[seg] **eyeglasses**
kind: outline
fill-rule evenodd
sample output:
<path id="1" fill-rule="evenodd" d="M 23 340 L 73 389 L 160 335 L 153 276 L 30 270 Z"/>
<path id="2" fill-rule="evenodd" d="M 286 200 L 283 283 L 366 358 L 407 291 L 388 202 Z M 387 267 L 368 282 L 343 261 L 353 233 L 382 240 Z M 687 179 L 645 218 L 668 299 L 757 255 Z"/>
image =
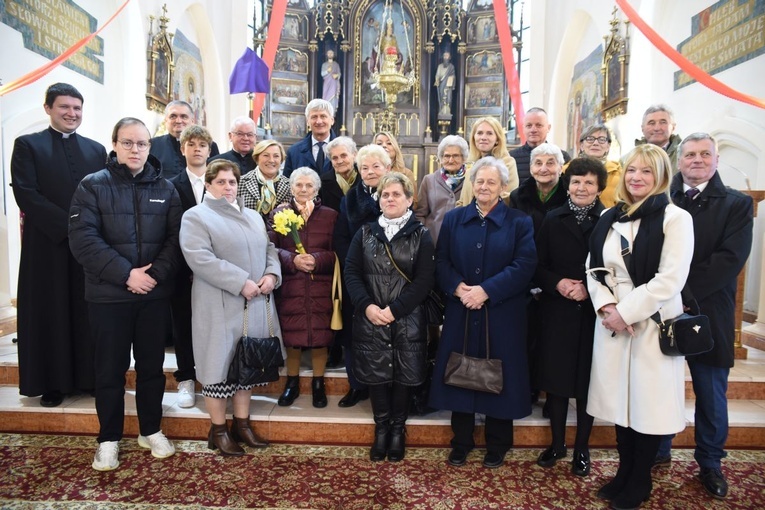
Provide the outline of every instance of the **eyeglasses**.
<path id="1" fill-rule="evenodd" d="M 441 159 L 444 160 L 456 160 L 463 159 L 463 158 L 462 154 L 444 154 Z"/>
<path id="2" fill-rule="evenodd" d="M 591 136 L 587 136 L 583 140 L 589 143 L 593 143 L 596 141 L 602 144 L 609 143 L 610 143 L 610 140 L 606 137 L 602 136 L 598 137 Z"/>
<path id="3" fill-rule="evenodd" d="M 126 150 L 131 150 L 135 144 L 139 152 L 144 152 L 149 149 L 151 144 L 147 141 L 140 141 L 136 142 L 129 140 L 118 140 L 118 143 Z"/>
<path id="4" fill-rule="evenodd" d="M 254 138 L 256 137 L 256 133 L 248 132 L 246 133 L 237 131 L 232 133 L 234 136 L 244 138 Z"/>

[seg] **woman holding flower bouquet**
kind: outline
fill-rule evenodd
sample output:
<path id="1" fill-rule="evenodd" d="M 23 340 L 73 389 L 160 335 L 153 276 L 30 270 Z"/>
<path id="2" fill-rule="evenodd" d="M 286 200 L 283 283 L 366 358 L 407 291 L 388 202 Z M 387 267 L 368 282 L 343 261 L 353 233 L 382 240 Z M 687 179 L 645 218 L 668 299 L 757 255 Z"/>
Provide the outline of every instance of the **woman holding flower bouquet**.
<path id="1" fill-rule="evenodd" d="M 328 355 L 328 348 L 334 337 L 334 332 L 329 328 L 333 308 L 331 294 L 335 257 L 332 244 L 333 232 L 338 213 L 332 209 L 321 205 L 321 201 L 317 197 L 321 184 L 318 174 L 309 167 L 301 167 L 292 172 L 289 179 L 293 198 L 290 202 L 279 206 L 272 212 L 270 223 L 274 229 L 269 234 L 277 249 L 282 268 L 283 284 L 276 296 L 284 343 L 287 351 L 287 380 L 284 391 L 277 401 L 279 406 L 290 406 L 299 395 L 299 372 L 302 349 L 311 349 L 313 374 L 312 387 L 313 407 L 324 408 L 327 404 L 324 382 L 324 373 Z"/>

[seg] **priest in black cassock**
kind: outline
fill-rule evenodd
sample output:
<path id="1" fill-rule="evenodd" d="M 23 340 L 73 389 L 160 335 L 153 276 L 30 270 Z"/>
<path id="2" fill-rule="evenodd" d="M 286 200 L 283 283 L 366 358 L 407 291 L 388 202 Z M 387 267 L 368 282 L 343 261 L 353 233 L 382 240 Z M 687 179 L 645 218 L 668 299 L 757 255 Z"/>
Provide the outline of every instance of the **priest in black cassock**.
<path id="1" fill-rule="evenodd" d="M 94 349 L 84 297 L 84 277 L 82 268 L 70 253 L 68 239 L 68 221 L 71 198 L 82 177 L 105 168 L 106 150 L 100 143 L 74 133 L 82 121 L 83 96 L 70 84 L 57 83 L 47 88 L 44 108 L 50 119 L 50 127 L 40 132 L 18 137 L 15 142 L 11 162 L 12 189 L 17 203 L 23 215 L 23 226 L 17 302 L 19 377 L 20 394 L 31 397 L 41 395 L 41 405 L 52 408 L 61 404 L 64 395 L 75 392 L 91 392 L 94 388 Z"/>

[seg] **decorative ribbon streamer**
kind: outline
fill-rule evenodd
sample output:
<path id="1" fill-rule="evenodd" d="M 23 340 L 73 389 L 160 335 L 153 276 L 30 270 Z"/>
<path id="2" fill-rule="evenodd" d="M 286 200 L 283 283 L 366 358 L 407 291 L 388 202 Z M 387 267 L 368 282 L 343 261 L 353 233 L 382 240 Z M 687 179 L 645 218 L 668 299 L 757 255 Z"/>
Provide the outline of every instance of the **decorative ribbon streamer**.
<path id="1" fill-rule="evenodd" d="M 75 54 L 92 40 L 117 17 L 130 2 L 130 0 L 126 0 L 120 8 L 97 30 L 81 39 L 57 57 L 39 68 L 19 78 L 0 87 L 0 97 L 35 82 L 50 72 Z"/>
<path id="2" fill-rule="evenodd" d="M 274 0 L 269 20 L 268 31 L 268 37 L 266 41 L 263 53 L 263 60 L 269 68 L 269 80 L 272 72 L 279 43 L 287 6 L 287 0 Z M 252 116 L 253 120 L 257 123 L 261 113 L 265 101 L 266 93 L 256 93 L 253 101 Z"/>
<path id="3" fill-rule="evenodd" d="M 504 0 L 493 0 L 494 9 L 497 31 L 502 53 L 505 72 L 507 79 L 510 96 L 516 120 L 516 132 L 519 134 L 521 143 L 525 144 L 525 135 L 523 129 L 525 112 L 522 101 L 519 78 L 515 62 L 513 41 L 506 9 L 507 7 Z M 465 136 L 469 136 L 468 132 Z"/>
<path id="4" fill-rule="evenodd" d="M 638 14 L 626 0 L 616 0 L 617 4 L 633 25 L 637 27 L 650 42 L 682 70 L 698 82 L 712 90 L 729 98 L 761 108 L 765 108 L 765 100 L 736 91 L 713 77 L 697 66 L 670 45 L 649 26 Z M 500 0 L 494 0 L 495 4 Z"/>

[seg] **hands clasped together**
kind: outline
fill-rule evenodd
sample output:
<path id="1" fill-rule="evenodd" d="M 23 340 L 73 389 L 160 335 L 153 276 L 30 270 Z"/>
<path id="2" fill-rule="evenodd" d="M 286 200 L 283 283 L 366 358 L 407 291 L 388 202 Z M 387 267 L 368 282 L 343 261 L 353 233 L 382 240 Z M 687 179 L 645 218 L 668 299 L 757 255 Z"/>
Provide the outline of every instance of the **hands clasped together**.
<path id="1" fill-rule="evenodd" d="M 625 322 L 618 310 L 615 304 L 608 304 L 603 306 L 600 310 L 604 317 L 602 323 L 605 328 L 613 332 L 612 336 L 613 336 L 626 330 L 631 336 L 634 336 L 634 328 Z"/>
<path id="2" fill-rule="evenodd" d="M 260 295 L 266 295 L 272 292 L 276 283 L 276 277 L 270 274 L 266 274 L 257 282 L 252 281 L 254 280 L 247 279 L 244 286 L 241 291 L 240 294 L 248 301 Z"/>
<path id="3" fill-rule="evenodd" d="M 583 301 L 587 299 L 589 295 L 586 287 L 582 281 L 566 278 L 562 278 L 556 286 L 556 290 L 565 298 L 575 301 Z"/>
<path id="4" fill-rule="evenodd" d="M 461 281 L 453 295 L 459 298 L 463 305 L 470 310 L 476 310 L 481 309 L 484 304 L 489 298 L 489 297 L 480 285 L 470 286 Z"/>

